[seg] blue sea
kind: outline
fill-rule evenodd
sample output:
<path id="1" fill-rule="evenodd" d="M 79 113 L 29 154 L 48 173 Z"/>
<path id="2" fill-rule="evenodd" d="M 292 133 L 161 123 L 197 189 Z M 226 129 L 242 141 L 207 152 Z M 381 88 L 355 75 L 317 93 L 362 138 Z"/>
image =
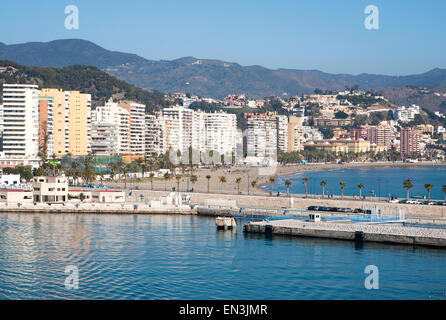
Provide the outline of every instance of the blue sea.
<path id="1" fill-rule="evenodd" d="M 0 215 L 0 299 L 367 299 L 444 299 L 446 292 L 446 251 L 417 247 L 366 243 L 358 248 L 353 242 L 257 235 L 244 233 L 241 225 L 234 231 L 216 231 L 215 218 L 174 215 L 162 215 L 24 214 L 9 213 Z M 364 284 L 368 275 L 363 272 L 368 265 L 377 266 L 379 289 L 367 290 Z M 73 284 L 74 268 L 77 272 L 77 287 L 66 286 L 66 281 L 70 276 Z"/>
<path id="2" fill-rule="evenodd" d="M 403 188 L 403 181 L 408 178 L 412 180 L 414 187 L 410 191 L 410 196 L 422 196 L 427 198 L 427 192 L 424 185 L 429 183 L 434 185 L 430 195 L 431 199 L 444 200 L 446 195 L 442 192 L 442 186 L 446 184 L 446 166 L 437 166 L 379 167 L 357 168 L 345 168 L 341 169 L 337 169 L 325 171 L 296 174 L 288 177 L 278 177 L 276 183 L 273 187 L 274 192 L 284 192 L 288 191 L 284 183 L 286 179 L 290 179 L 292 183 L 290 190 L 291 193 L 304 194 L 305 190 L 302 178 L 306 177 L 310 178 L 307 185 L 309 194 L 322 194 L 322 188 L 319 183 L 323 180 L 327 180 L 327 185 L 324 191 L 326 195 L 340 195 L 341 191 L 339 183 L 342 181 L 347 183 L 344 189 L 344 195 L 352 196 L 359 195 L 358 183 L 363 183 L 365 186 L 361 194 L 366 196 L 387 197 L 395 196 L 399 198 L 406 198 L 406 189 Z M 269 185 L 267 185 L 265 190 L 269 190 Z"/>

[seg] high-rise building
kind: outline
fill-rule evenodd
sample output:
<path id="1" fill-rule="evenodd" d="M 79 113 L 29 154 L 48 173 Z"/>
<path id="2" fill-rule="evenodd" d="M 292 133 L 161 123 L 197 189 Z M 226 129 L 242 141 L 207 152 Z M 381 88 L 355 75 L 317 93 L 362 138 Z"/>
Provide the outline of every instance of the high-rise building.
<path id="1" fill-rule="evenodd" d="M 225 159 L 232 159 L 232 155 L 235 155 L 236 149 L 236 133 L 237 135 L 236 126 L 236 114 L 228 114 L 224 112 L 216 112 L 212 113 L 204 113 L 205 139 L 205 152 L 209 153 L 211 150 L 221 155 L 226 155 Z"/>
<path id="2" fill-rule="evenodd" d="M 163 121 L 162 117 L 158 114 L 152 115 L 146 114 L 145 118 L 146 120 L 145 149 L 145 153 L 147 157 L 151 157 L 153 153 L 154 154 L 160 154 L 165 152 L 163 133 L 164 133 L 163 126 Z"/>
<path id="3" fill-rule="evenodd" d="M 243 126 L 244 136 L 243 140 L 244 148 L 244 153 L 246 157 L 253 157 L 277 159 L 278 143 L 278 136 L 279 134 L 277 113 L 265 113 L 261 114 L 251 113 L 246 113 L 243 120 Z"/>
<path id="4" fill-rule="evenodd" d="M 39 104 L 39 91 L 37 85 L 9 84 L 3 84 L 3 106 L 2 110 L 3 116 L 3 151 L 6 157 L 24 158 L 35 159 L 38 157 L 39 133 L 39 112 L 38 108 Z"/>
<path id="5" fill-rule="evenodd" d="M 420 137 L 417 129 L 415 128 L 402 128 L 401 132 L 400 141 L 400 152 L 403 154 L 408 155 L 412 153 L 419 153 L 420 151 Z"/>
<path id="6" fill-rule="evenodd" d="M 69 91 L 68 104 L 69 102 L 68 129 L 68 150 L 71 155 L 76 156 L 82 156 L 87 154 L 91 149 L 91 94 L 84 94 L 77 91 Z"/>
<path id="7" fill-rule="evenodd" d="M 367 129 L 367 139 L 371 144 L 375 144 L 381 146 L 385 146 L 389 149 L 391 148 L 392 144 L 392 140 L 394 139 L 394 135 L 390 127 L 390 126 L 379 125 L 377 126 L 369 126 Z"/>
<path id="8" fill-rule="evenodd" d="M 130 144 L 130 112 L 126 109 L 120 106 L 111 99 L 103 106 L 98 106 L 92 113 L 92 151 L 104 149 L 103 143 L 106 141 L 117 145 L 109 146 L 108 145 L 107 150 L 113 150 L 114 153 L 119 154 L 127 154 L 131 153 Z M 99 132 L 109 132 L 108 127 L 113 127 L 115 132 L 113 134 L 116 138 L 109 137 L 104 140 L 97 136 Z"/>
<path id="9" fill-rule="evenodd" d="M 53 89 L 43 88 L 41 91 L 41 95 L 39 98 L 39 147 L 41 151 L 46 152 L 48 159 L 54 155 L 58 157 L 64 156 L 69 151 L 69 139 L 68 135 L 69 129 L 69 93 L 58 89 Z M 43 150 L 44 147 L 46 151 Z"/>
<path id="10" fill-rule="evenodd" d="M 130 153 L 136 155 L 144 155 L 145 151 L 145 130 L 145 105 L 132 102 L 125 101 L 117 104 L 128 111 L 130 115 Z"/>

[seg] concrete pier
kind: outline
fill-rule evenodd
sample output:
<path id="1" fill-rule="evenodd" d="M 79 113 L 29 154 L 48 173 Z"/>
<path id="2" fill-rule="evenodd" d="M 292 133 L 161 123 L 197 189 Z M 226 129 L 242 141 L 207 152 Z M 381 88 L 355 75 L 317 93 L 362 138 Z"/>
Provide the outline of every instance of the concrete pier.
<path id="1" fill-rule="evenodd" d="M 244 231 L 250 233 L 258 233 L 307 237 L 312 237 L 333 239 L 359 241 L 365 241 L 387 243 L 441 247 L 446 248 L 446 229 L 442 229 L 411 227 L 405 227 L 400 225 L 390 224 L 341 223 L 325 222 L 306 222 L 295 220 L 282 220 L 280 221 L 266 221 L 250 223 L 244 226 Z"/>

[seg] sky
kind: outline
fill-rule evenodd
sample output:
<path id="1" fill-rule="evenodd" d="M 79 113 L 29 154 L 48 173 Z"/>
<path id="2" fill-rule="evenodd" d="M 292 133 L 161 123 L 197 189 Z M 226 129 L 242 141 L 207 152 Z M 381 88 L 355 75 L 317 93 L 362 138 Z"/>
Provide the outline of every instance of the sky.
<path id="1" fill-rule="evenodd" d="M 181 1 L 167 0 L 160 1 L 142 0 L 35 0 L 10 1 L 2 0 L 0 15 L 0 42 L 7 44 L 75 38 L 89 40 L 107 49 L 137 54 L 150 60 L 170 60 L 188 56 L 204 59 L 217 59 L 247 65 L 260 65 L 271 69 L 283 68 L 309 70 L 315 69 L 331 73 L 406 75 L 425 72 L 434 68 L 446 68 L 446 0 L 271 0 L 185 0 Z M 75 5 L 79 10 L 79 30 L 69 30 L 65 29 L 65 8 L 69 5 Z M 375 5 L 379 11 L 379 29 L 366 29 L 364 22 L 369 15 L 364 12 L 368 5 Z"/>

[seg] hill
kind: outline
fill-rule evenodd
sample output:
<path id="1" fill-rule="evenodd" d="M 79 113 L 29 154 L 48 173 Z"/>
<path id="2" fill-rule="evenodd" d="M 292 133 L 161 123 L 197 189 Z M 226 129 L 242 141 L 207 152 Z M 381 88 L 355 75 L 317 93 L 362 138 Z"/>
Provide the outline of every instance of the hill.
<path id="1" fill-rule="evenodd" d="M 8 69 L 0 73 L 0 84 L 7 83 L 38 84 L 40 88 L 46 87 L 53 88 L 60 88 L 64 90 L 76 90 L 82 92 L 92 94 L 92 106 L 104 104 L 108 98 L 133 100 L 145 104 L 148 112 L 170 104 L 160 92 L 149 92 L 136 87 L 118 79 L 92 66 L 77 65 L 60 68 L 48 68 L 24 66 L 7 60 L 1 60 L 0 67 L 8 67 Z"/>
<path id="2" fill-rule="evenodd" d="M 94 66 L 120 79 L 146 90 L 158 90 L 164 92 L 187 92 L 203 96 L 220 98 L 228 94 L 243 93 L 253 98 L 261 98 L 273 95 L 311 93 L 317 88 L 331 90 L 343 90 L 347 86 L 357 85 L 362 89 L 380 90 L 389 87 L 418 86 L 424 87 L 431 86 L 446 85 L 446 69 L 435 69 L 421 74 L 405 76 L 393 76 L 369 74 L 352 75 L 346 74 L 330 74 L 315 70 L 304 70 L 282 69 L 273 70 L 258 66 L 242 66 L 236 63 L 214 60 L 187 57 L 169 61 L 164 60 L 158 61 L 150 60 L 131 54 L 107 50 L 89 41 L 77 39 L 54 40 L 46 43 L 38 42 L 10 45 L 0 44 L 0 59 L 7 59 L 26 65 L 45 67 L 63 67 L 79 64 Z"/>

